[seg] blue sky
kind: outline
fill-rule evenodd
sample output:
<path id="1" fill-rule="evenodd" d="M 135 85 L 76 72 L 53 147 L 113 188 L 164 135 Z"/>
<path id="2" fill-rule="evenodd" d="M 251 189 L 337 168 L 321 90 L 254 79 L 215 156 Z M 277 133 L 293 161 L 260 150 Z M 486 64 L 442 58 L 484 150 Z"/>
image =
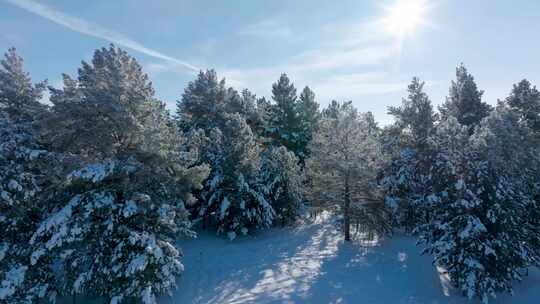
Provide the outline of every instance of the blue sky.
<path id="1" fill-rule="evenodd" d="M 485 92 L 484 100 L 493 104 L 508 94 L 513 84 L 524 78 L 540 86 L 540 0 L 495 1 L 435 0 L 410 0 L 366 1 L 352 0 L 330 1 L 313 0 L 283 1 L 244 0 L 224 1 L 197 0 L 155 1 L 38 1 L 24 0 L 0 0 L 0 50 L 15 45 L 35 80 L 48 79 L 53 86 L 60 86 L 61 73 L 75 74 L 81 60 L 90 60 L 93 50 L 113 42 L 129 51 L 142 65 L 153 81 L 158 97 L 174 107 L 188 81 L 193 80 L 197 69 L 215 68 L 220 76 L 226 77 L 229 84 L 239 89 L 248 88 L 260 96 L 270 96 L 271 84 L 285 71 L 299 89 L 306 85 L 312 87 L 324 107 L 331 99 L 350 100 L 362 111 L 372 111 L 383 125 L 392 119 L 386 115 L 386 106 L 399 104 L 410 79 L 415 75 L 427 82 L 426 89 L 434 104 L 443 103 L 456 66 L 463 61 Z M 422 2 L 423 13 L 417 25 L 404 36 L 389 30 L 386 21 L 398 5 L 409 1 Z"/>

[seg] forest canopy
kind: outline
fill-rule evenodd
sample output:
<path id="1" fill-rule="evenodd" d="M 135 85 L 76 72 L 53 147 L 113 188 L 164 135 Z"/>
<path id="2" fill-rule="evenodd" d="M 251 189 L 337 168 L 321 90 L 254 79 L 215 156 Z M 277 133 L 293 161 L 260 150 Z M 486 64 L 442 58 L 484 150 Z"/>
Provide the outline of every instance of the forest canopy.
<path id="1" fill-rule="evenodd" d="M 112 303 L 126 303 L 133 299 L 154 304 L 159 296 L 172 291 L 185 267 L 177 239 L 194 237 L 204 228 L 232 241 L 277 226 L 294 225 L 308 214 L 328 210 L 342 228 L 345 241 L 354 241 L 353 228 L 381 238 L 390 238 L 394 231 L 404 231 L 416 237 L 436 265 L 446 270 L 453 285 L 469 298 L 477 298 L 486 303 L 500 292 L 512 292 L 512 283 L 521 280 L 525 269 L 540 265 L 540 92 L 526 79 L 511 86 L 507 98 L 488 105 L 466 66 L 458 65 L 446 99 L 436 110 L 418 77 L 413 78 L 400 105 L 387 108 L 394 122 L 380 127 L 371 112 L 360 113 L 352 101 L 333 101 L 321 108 L 314 91 L 307 86 L 298 91 L 287 74 L 281 74 L 271 86 L 271 98 L 258 97 L 247 89 L 238 92 L 213 70 L 200 71 L 180 95 L 173 115 L 157 97 L 151 81 L 135 58 L 114 45 L 96 50 L 89 62 L 83 61 L 75 75 L 63 74 L 63 88 L 48 86 L 46 81 L 35 83 L 23 66 L 23 60 L 12 47 L 5 54 L 0 66 L 0 231 L 0 302 L 31 303 L 75 295 L 105 297 Z M 44 92 L 50 93 L 50 104 L 41 103 Z"/>

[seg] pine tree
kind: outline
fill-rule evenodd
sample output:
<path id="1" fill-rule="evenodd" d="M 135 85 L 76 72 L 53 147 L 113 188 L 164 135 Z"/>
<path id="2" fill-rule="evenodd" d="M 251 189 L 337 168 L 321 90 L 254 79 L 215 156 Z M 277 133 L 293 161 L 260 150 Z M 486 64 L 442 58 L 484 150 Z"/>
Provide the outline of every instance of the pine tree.
<path id="1" fill-rule="evenodd" d="M 240 98 L 236 92 L 230 88 L 226 88 L 224 79 L 218 81 L 217 74 L 214 70 L 208 70 L 205 72 L 200 72 L 196 80 L 189 83 L 182 96 L 182 98 L 177 104 L 177 115 L 182 131 L 188 131 L 197 129 L 208 130 L 217 127 L 222 127 L 225 123 L 224 115 L 233 109 L 237 111 L 242 111 L 241 102 Z M 236 102 L 237 106 L 227 106 Z M 229 99 L 235 99 L 232 103 Z"/>
<path id="2" fill-rule="evenodd" d="M 28 242 L 38 223 L 48 211 L 48 205 L 42 200 L 44 189 L 53 183 L 55 159 L 53 155 L 44 149 L 35 136 L 34 120 L 43 114 L 45 107 L 39 102 L 45 83 L 32 84 L 29 74 L 23 70 L 22 59 L 17 56 L 14 49 L 10 49 L 1 62 L 0 75 L 0 226 L 3 236 L 0 240 L 0 302 L 31 303 L 54 294 L 54 278 L 48 264 L 44 263 L 32 266 L 28 263 L 31 252 Z"/>
<path id="3" fill-rule="evenodd" d="M 337 118 L 340 110 L 341 105 L 338 101 L 334 100 L 332 100 L 327 107 L 322 110 L 322 117 L 327 118 Z"/>
<path id="4" fill-rule="evenodd" d="M 370 182 L 376 178 L 381 152 L 379 144 L 375 136 L 369 132 L 370 128 L 365 116 L 357 112 L 350 102 L 336 105 L 335 117 L 327 117 L 322 120 L 318 131 L 315 135 L 311 145 L 312 156 L 307 160 L 306 165 L 307 174 L 311 185 L 306 191 L 306 195 L 312 204 L 329 208 L 338 207 L 342 212 L 344 223 L 344 234 L 346 242 L 351 240 L 350 228 L 351 224 L 351 217 L 356 214 L 364 215 L 368 214 L 370 219 L 377 218 L 369 228 L 381 233 L 387 232 L 387 225 L 384 206 L 381 200 L 377 198 L 378 188 Z"/>
<path id="5" fill-rule="evenodd" d="M 513 149 L 507 153 L 521 153 L 525 151 L 538 151 L 540 148 L 540 92 L 525 79 L 514 85 L 509 96 L 502 102 L 500 102 L 500 106 L 506 107 L 511 111 L 517 115 L 521 127 L 526 127 L 529 131 L 529 136 L 522 135 L 520 146 L 526 149 Z M 525 179 L 526 188 L 534 199 L 527 205 L 527 217 L 529 224 L 536 232 L 530 234 L 532 244 L 535 251 L 531 254 L 538 256 L 540 251 L 540 239 L 536 236 L 540 234 L 540 194 L 539 190 L 540 184 L 540 170 L 538 165 L 536 165 L 538 152 L 529 154 L 528 163 L 523 163 L 521 168 L 515 168 L 519 171 L 519 175 Z M 503 167 L 507 164 L 501 164 Z"/>
<path id="6" fill-rule="evenodd" d="M 429 167 L 433 159 L 433 152 L 429 145 L 428 140 L 434 131 L 434 123 L 437 119 L 428 96 L 423 90 L 424 83 L 415 77 L 408 87 L 409 94 L 407 99 L 403 99 L 401 107 L 389 107 L 389 114 L 394 116 L 395 122 L 387 130 L 389 136 L 393 142 L 388 142 L 387 149 L 389 160 L 383 171 L 381 183 L 386 190 L 387 202 L 394 212 L 394 218 L 399 226 L 405 227 L 410 232 L 419 224 L 430 220 L 424 208 L 419 208 L 418 204 L 423 203 L 424 180 L 429 174 Z"/>
<path id="7" fill-rule="evenodd" d="M 302 160 L 308 157 L 310 153 L 308 149 L 308 143 L 312 140 L 314 131 L 316 131 L 320 118 L 319 104 L 315 100 L 315 94 L 310 88 L 306 86 L 300 95 L 299 100 L 297 107 L 298 117 L 300 125 L 300 131 L 299 156 Z"/>
<path id="8" fill-rule="evenodd" d="M 429 206 L 432 212 L 432 220 L 427 224 L 419 226 L 420 239 L 426 246 L 425 252 L 433 255 L 435 264 L 447 270 L 454 285 L 470 298 L 478 297 L 485 303 L 498 292 L 512 291 L 512 281 L 521 279 L 521 270 L 532 265 L 538 265 L 538 248 L 529 236 L 538 234 L 538 227 L 527 220 L 527 210 L 535 200 L 526 181 L 527 174 L 520 174 L 518 168 L 525 169 L 525 162 L 536 161 L 533 151 L 526 149 L 517 153 L 511 151 L 515 145 L 508 144 L 521 138 L 527 131 L 519 126 L 517 116 L 500 107 L 484 120 L 473 136 L 469 138 L 468 127 L 460 125 L 455 118 L 450 118 L 439 125 L 432 140 L 438 152 L 437 157 L 432 164 L 425 206 Z"/>
<path id="9" fill-rule="evenodd" d="M 225 79 L 218 80 L 217 73 L 213 70 L 208 70 L 205 72 L 200 72 L 196 80 L 189 83 L 182 96 L 181 100 L 177 102 L 177 118 L 181 131 L 188 132 L 199 129 L 208 131 L 214 128 L 223 128 L 230 114 L 236 113 L 244 117 L 251 128 L 253 129 L 262 127 L 263 114 L 259 111 L 258 107 L 260 102 L 255 95 L 245 88 L 240 94 L 232 88 L 226 86 Z"/>
<path id="10" fill-rule="evenodd" d="M 51 95 L 50 99 L 53 104 L 50 115 L 43 121 L 44 136 L 54 149 L 65 152 L 71 152 L 86 156 L 92 159 L 101 159 L 111 157 L 128 156 L 137 145 L 148 139 L 143 136 L 149 126 L 161 125 L 166 128 L 167 119 L 159 116 L 164 116 L 164 105 L 154 97 L 154 90 L 147 75 L 143 73 L 140 65 L 124 51 L 113 46 L 96 50 L 91 64 L 84 62 L 78 72 L 78 79 L 75 80 L 64 74 L 64 89 L 60 90 L 51 88 Z"/>
<path id="11" fill-rule="evenodd" d="M 32 266 L 28 263 L 31 252 L 29 245 L 30 238 L 37 225 L 47 211 L 47 207 L 42 202 L 41 197 L 43 190 L 47 185 L 47 179 L 53 179 L 53 176 L 46 176 L 46 170 L 48 163 L 52 161 L 49 153 L 40 146 L 27 124 L 14 123 L 4 111 L 0 110 L 0 175 L 0 228 L 3 234 L 0 243 L 0 300 L 5 302 L 30 303 L 51 295 L 54 291 L 54 278 L 51 270 L 46 263 Z"/>
<path id="12" fill-rule="evenodd" d="M 417 149 L 421 149 L 426 143 L 427 138 L 430 136 L 434 128 L 434 124 L 437 118 L 429 98 L 423 89 L 425 83 L 420 81 L 418 77 L 414 77 L 411 83 L 408 87 L 408 98 L 402 100 L 402 105 L 399 107 L 389 107 L 388 114 L 394 116 L 396 127 L 401 131 L 402 137 L 405 137 L 405 141 L 407 146 Z"/>
<path id="13" fill-rule="evenodd" d="M 110 46 L 95 51 L 92 63 L 83 62 L 76 80 L 64 75 L 64 90 L 53 89 L 51 99 L 53 103 L 50 113 L 43 121 L 43 137 L 54 150 L 67 156 L 62 165 L 67 173 L 62 183 L 57 186 L 51 200 L 64 204 L 40 224 L 30 240 L 34 251 L 30 263 L 37 264 L 50 259 L 62 265 L 61 294 L 82 294 L 108 296 L 113 304 L 131 298 L 137 298 L 146 303 L 155 303 L 155 297 L 174 288 L 175 278 L 182 270 L 181 255 L 175 245 L 174 238 L 193 235 L 189 228 L 185 205 L 193 203 L 192 189 L 200 188 L 208 173 L 208 168 L 202 165 L 195 166 L 190 156 L 181 152 L 185 140 L 178 131 L 161 102 L 156 99 L 150 82 L 138 63 L 123 50 Z"/>
<path id="14" fill-rule="evenodd" d="M 520 120 L 535 132 L 540 134 L 540 93 L 536 88 L 536 86 L 532 86 L 530 82 L 525 79 L 514 85 L 510 94 L 504 101 L 512 110 L 517 112 L 520 117 Z"/>
<path id="15" fill-rule="evenodd" d="M 272 85 L 272 98 L 274 102 L 271 107 L 269 120 L 267 123 L 267 132 L 277 146 L 281 145 L 292 151 L 298 156 L 301 148 L 300 139 L 300 121 L 298 113 L 296 89 L 286 74 L 282 74 L 277 82 Z"/>
<path id="16" fill-rule="evenodd" d="M 231 240 L 241 233 L 245 235 L 252 230 L 269 227 L 274 222 L 275 212 L 263 190 L 257 183 L 260 166 L 260 148 L 243 116 L 237 114 L 229 114 L 223 128 L 214 128 L 209 131 L 209 135 L 205 137 L 203 129 L 192 136 L 202 143 L 201 154 L 201 161 L 207 161 L 211 166 L 212 170 L 201 194 L 201 199 L 197 209 L 197 215 L 215 223 L 218 233 L 226 233 Z"/>
<path id="17" fill-rule="evenodd" d="M 61 287 L 62 295 L 77 294 L 108 297 L 113 304 L 133 298 L 139 298 L 145 303 L 155 303 L 158 295 L 172 291 L 176 286 L 176 278 L 183 270 L 180 251 L 175 245 L 175 239 L 181 236 L 193 236 L 185 207 L 192 198 L 187 191 L 192 187 L 199 187 L 206 174 L 201 168 L 186 168 L 178 164 L 155 167 L 133 160 L 126 161 L 110 160 L 88 165 L 70 173 L 55 199 L 64 202 L 64 206 L 39 225 L 30 242 L 34 249 L 30 263 L 35 264 L 51 256 L 62 264 Z"/>
<path id="18" fill-rule="evenodd" d="M 46 81 L 33 84 L 30 77 L 29 73 L 25 72 L 23 68 L 23 59 L 17 55 L 15 48 L 11 48 L 4 55 L 4 59 L 0 61 L 0 107 L 9 115 L 11 120 L 17 122 L 20 120 L 28 122 L 36 119 L 36 115 L 40 114 L 44 110 L 45 106 L 39 102 L 46 85 Z"/>
<path id="19" fill-rule="evenodd" d="M 262 154 L 260 173 L 258 179 L 263 192 L 272 206 L 276 213 L 276 218 L 280 220 L 284 224 L 292 222 L 299 217 L 302 210 L 303 202 L 303 197 L 302 193 L 304 180 L 302 171 L 298 163 L 298 158 L 284 147 L 275 147 L 269 146 Z"/>
<path id="20" fill-rule="evenodd" d="M 256 107 L 257 111 L 258 123 L 252 126 L 253 131 L 257 134 L 258 138 L 266 144 L 270 142 L 269 135 L 266 130 L 271 113 L 272 106 L 269 100 L 268 101 L 265 97 L 261 97 L 256 100 Z"/>
<path id="21" fill-rule="evenodd" d="M 240 96 L 233 88 L 227 88 L 224 80 L 218 83 L 215 71 L 202 73 L 187 88 L 178 107 L 178 116 L 181 124 L 188 133 L 192 146 L 199 147 L 199 163 L 208 163 L 211 167 L 211 173 L 204 185 L 204 189 L 198 193 L 199 203 L 191 207 L 195 218 L 201 218 L 205 226 L 210 225 L 216 228 L 218 232 L 227 234 L 233 240 L 238 234 L 246 234 L 261 228 L 266 228 L 273 224 L 276 214 L 270 199 L 270 194 L 266 192 L 267 185 L 261 184 L 260 172 L 261 160 L 261 139 L 256 137 L 251 127 L 256 128 L 261 125 L 264 113 L 263 104 L 265 104 L 263 98 L 257 101 L 255 96 L 245 89 Z"/>
<path id="22" fill-rule="evenodd" d="M 246 121 L 252 130 L 257 126 L 261 124 L 259 114 L 257 111 L 257 99 L 256 95 L 251 92 L 247 89 L 241 91 L 240 95 L 236 94 L 233 99 L 232 97 L 227 105 L 226 113 L 237 113 L 244 117 L 245 117 Z"/>
<path id="23" fill-rule="evenodd" d="M 489 114 L 491 110 L 491 106 L 481 101 L 483 93 L 484 92 L 478 89 L 473 77 L 467 70 L 463 64 L 462 64 L 456 68 L 456 80 L 452 81 L 448 96 L 445 102 L 439 109 L 443 119 L 445 119 L 451 116 L 456 118 L 458 122 L 468 127 L 469 129 L 469 134 L 472 134 L 475 127 L 479 124 L 481 120 Z"/>

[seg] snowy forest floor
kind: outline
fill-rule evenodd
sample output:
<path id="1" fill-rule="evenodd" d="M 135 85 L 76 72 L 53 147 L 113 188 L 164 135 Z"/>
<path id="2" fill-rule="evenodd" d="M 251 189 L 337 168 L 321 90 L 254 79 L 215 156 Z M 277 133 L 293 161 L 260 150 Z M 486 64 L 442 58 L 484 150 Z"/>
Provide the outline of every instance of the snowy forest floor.
<path id="1" fill-rule="evenodd" d="M 171 297 L 165 296 L 158 301 L 163 304 L 192 304 L 289 303 L 321 303 L 402 304 L 441 304 L 474 303 L 461 296 L 449 284 L 448 277 L 440 274 L 431 263 L 431 257 L 419 255 L 421 248 L 415 245 L 414 238 L 398 234 L 379 242 L 363 242 L 358 240 L 351 243 L 344 243 L 341 233 L 329 218 L 324 216 L 294 228 L 273 229 L 259 234 L 230 241 L 208 232 L 200 232 L 198 239 L 180 241 L 184 254 L 185 273 L 178 281 L 179 287 Z M 489 302 L 494 304 L 511 303 L 529 304 L 538 303 L 540 296 L 540 270 L 532 269 L 522 283 L 515 283 L 515 296 L 504 294 Z M 77 301 L 77 303 L 104 303 L 101 301 Z"/>
<path id="2" fill-rule="evenodd" d="M 231 241 L 219 238 L 212 234 L 201 233 L 197 239 L 181 242 L 185 257 L 186 272 L 179 280 L 179 288 L 172 297 L 163 297 L 161 303 L 363 303 L 411 303 L 439 304 L 448 303 L 472 303 L 450 287 L 447 277 L 440 275 L 432 264 L 430 256 L 421 256 L 413 238 L 400 235 L 376 243 L 362 242 L 344 243 L 342 235 L 328 218 L 322 217 L 316 221 L 294 228 L 274 229 L 255 236 Z M 500 295 L 498 299 L 489 303 L 538 303 L 540 296 L 540 271 L 533 268 L 523 282 L 515 284 L 515 295 Z"/>

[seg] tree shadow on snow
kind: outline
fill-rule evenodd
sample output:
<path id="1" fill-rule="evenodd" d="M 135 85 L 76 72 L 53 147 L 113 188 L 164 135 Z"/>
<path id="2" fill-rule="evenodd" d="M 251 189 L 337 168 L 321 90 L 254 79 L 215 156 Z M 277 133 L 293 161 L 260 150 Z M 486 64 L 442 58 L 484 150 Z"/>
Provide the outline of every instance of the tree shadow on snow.
<path id="1" fill-rule="evenodd" d="M 179 280 L 179 288 L 171 297 L 164 297 L 162 303 L 281 303 L 308 291 L 312 282 L 318 274 L 324 259 L 334 254 L 335 250 L 329 242 L 335 242 L 337 238 L 335 230 L 322 228 L 319 222 L 297 228 L 275 229 L 259 234 L 255 237 L 248 237 L 232 241 L 221 239 L 216 239 L 215 235 L 201 234 L 199 239 L 182 243 L 186 268 L 184 275 Z"/>

